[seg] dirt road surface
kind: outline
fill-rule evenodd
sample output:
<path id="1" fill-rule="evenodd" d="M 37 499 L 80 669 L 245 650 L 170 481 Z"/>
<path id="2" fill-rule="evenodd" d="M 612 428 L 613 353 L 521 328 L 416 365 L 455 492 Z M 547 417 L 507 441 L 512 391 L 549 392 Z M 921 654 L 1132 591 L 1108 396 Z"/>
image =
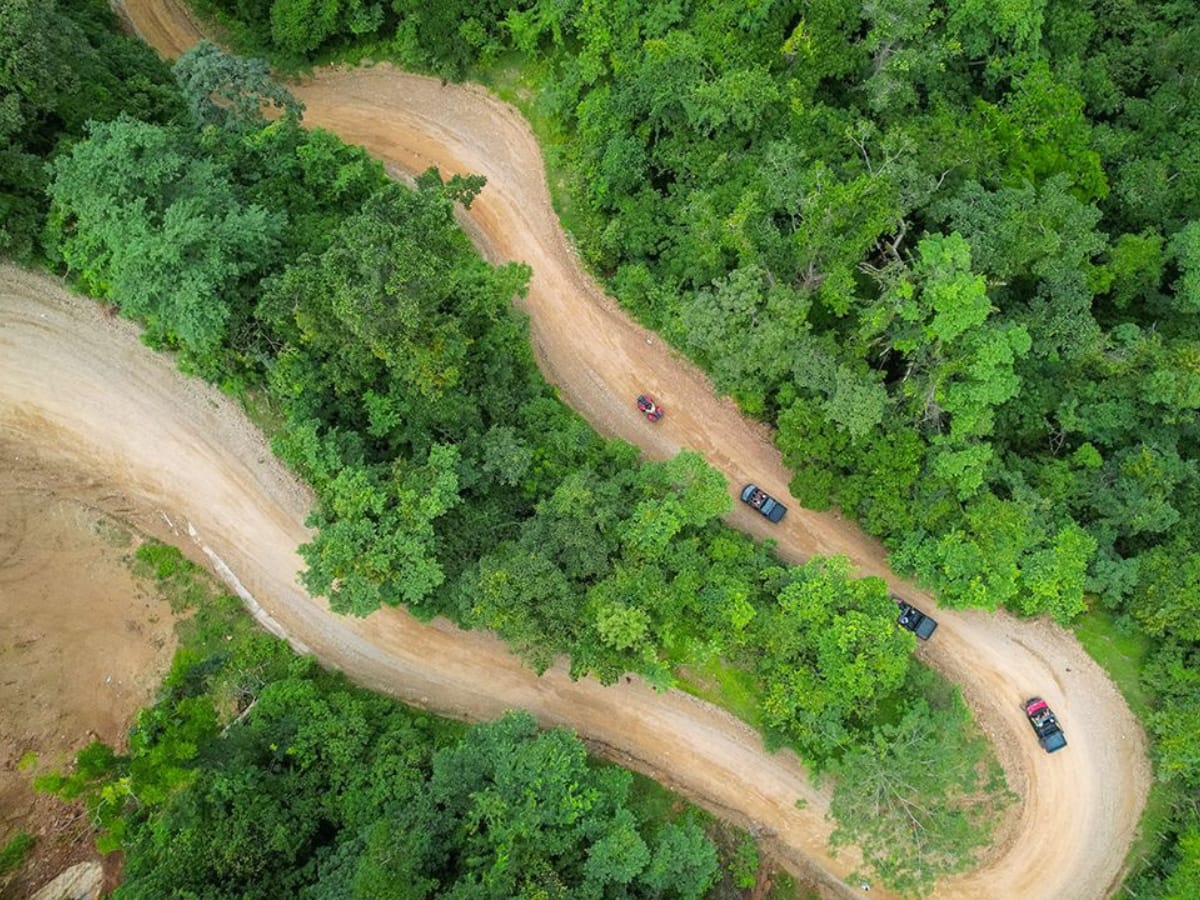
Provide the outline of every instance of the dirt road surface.
<path id="1" fill-rule="evenodd" d="M 430 628 L 391 610 L 358 622 L 333 616 L 300 589 L 294 576 L 309 497 L 273 460 L 235 408 L 219 396 L 172 373 L 169 363 L 142 350 L 127 327 L 101 317 L 42 280 L 8 268 L 0 272 L 0 424 L 67 463 L 91 465 L 151 513 L 160 511 L 183 533 L 186 523 L 295 643 L 375 688 L 451 714 L 476 718 L 521 705 L 549 722 L 568 724 L 624 761 L 766 835 L 792 865 L 835 884 L 854 868 L 851 854 L 828 857 L 825 795 L 811 788 L 792 756 L 765 754 L 756 736 L 726 715 L 677 692 L 655 695 L 637 681 L 614 688 L 571 682 L 559 670 L 535 680 L 490 637 L 459 632 L 442 622 Z M 651 458 L 665 458 L 684 447 L 698 450 L 737 487 L 751 479 L 785 499 L 789 477 L 767 434 L 715 395 L 705 377 L 621 313 L 582 270 L 553 213 L 538 147 L 521 116 L 479 88 L 450 85 L 382 67 L 324 71 L 294 89 L 307 106 L 306 121 L 362 145 L 397 171 L 416 172 L 436 163 L 445 174 L 481 173 L 489 182 L 463 223 L 491 260 L 525 260 L 534 271 L 526 308 L 540 365 L 565 398 L 601 432 L 634 442 Z M 1003 614 L 939 611 L 940 630 L 920 654 L 962 688 L 1021 800 L 989 855 L 973 873 L 938 884 L 940 897 L 1096 898 L 1113 893 L 1150 784 L 1144 735 L 1112 684 L 1068 632 L 1044 622 L 1021 622 Z M 792 498 L 793 511 L 780 529 L 739 506 L 728 521 L 754 535 L 774 537 L 788 560 L 839 553 L 932 611 L 934 600 L 889 573 L 881 547 L 839 516 L 806 511 Z M 128 0 L 124 7 L 132 26 L 166 56 L 178 55 L 200 32 L 173 0 Z M 1072 744 L 1051 757 L 1038 748 L 1019 706 L 1036 692 L 1058 710 Z M 639 390 L 651 390 L 672 412 L 652 429 L 631 405 Z"/>
<path id="2" fill-rule="evenodd" d="M 487 633 L 463 632 L 444 622 L 424 626 L 400 611 L 384 610 L 364 620 L 338 616 L 307 596 L 295 578 L 302 565 L 295 548 L 310 536 L 303 523 L 312 501 L 308 492 L 274 459 L 260 435 L 226 396 L 177 374 L 170 360 L 142 347 L 131 324 L 106 317 L 93 302 L 69 295 L 51 279 L 0 265 L 0 434 L 41 472 L 90 473 L 89 485 L 64 477 L 61 491 L 104 509 L 112 503 L 133 525 L 204 553 L 225 577 L 258 601 L 263 624 L 368 686 L 456 717 L 476 720 L 494 717 L 511 708 L 529 708 L 546 724 L 568 724 L 612 758 L 640 769 L 741 823 L 756 826 L 796 869 L 809 875 L 807 859 L 822 859 L 829 826 L 822 818 L 828 799 L 809 785 L 797 760 L 790 754 L 767 755 L 754 732 L 732 717 L 679 691 L 659 695 L 636 679 L 608 689 L 591 680 L 572 682 L 561 667 L 538 678 Z M 848 856 L 829 869 L 837 875 L 849 873 L 854 859 Z M 802 797 L 809 809 L 794 808 Z"/>

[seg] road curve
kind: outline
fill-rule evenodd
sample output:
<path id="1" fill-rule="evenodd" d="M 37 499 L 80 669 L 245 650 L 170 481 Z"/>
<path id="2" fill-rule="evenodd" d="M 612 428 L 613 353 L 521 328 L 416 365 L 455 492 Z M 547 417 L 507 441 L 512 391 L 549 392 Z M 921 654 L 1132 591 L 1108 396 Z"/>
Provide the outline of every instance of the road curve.
<path id="1" fill-rule="evenodd" d="M 0 420 L 70 463 L 97 467 L 142 502 L 183 513 L 293 639 L 371 686 L 456 715 L 478 717 L 520 704 L 549 722 L 561 722 L 717 810 L 757 825 L 796 867 L 824 873 L 834 884 L 854 867 L 845 851 L 833 860 L 824 848 L 826 797 L 810 787 L 790 754 L 765 755 L 757 738 L 730 718 L 678 693 L 653 695 L 637 682 L 611 689 L 568 681 L 559 670 L 534 680 L 490 637 L 419 625 L 398 611 L 380 613 L 363 622 L 341 619 L 306 597 L 294 578 L 308 500 L 251 436 L 216 438 L 247 427 L 225 401 L 169 373 L 169 366 L 135 347 L 122 327 L 107 321 L 98 335 L 80 324 L 87 315 L 48 288 L 8 269 L 0 330 Z M 451 85 L 383 67 L 323 71 L 294 89 L 307 106 L 306 120 L 363 146 L 397 171 L 416 172 L 436 163 L 446 173 L 481 173 L 489 182 L 463 223 L 489 259 L 528 261 L 535 271 L 525 307 L 540 366 L 570 404 L 602 432 L 638 444 L 650 458 L 666 458 L 685 446 L 699 451 L 736 486 L 751 478 L 785 498 L 789 476 L 764 429 L 741 418 L 731 404 L 716 397 L 705 377 L 625 316 L 586 276 L 553 215 L 538 147 L 521 116 L 477 87 Z M 1150 785 L 1144 734 L 1119 694 L 1069 633 L 1045 622 L 1018 621 L 1010 616 L 941 610 L 938 636 L 921 650 L 923 658 L 958 683 L 995 746 L 1020 802 L 995 849 L 975 872 L 939 883 L 938 897 L 1094 898 L 1114 893 Z M 778 540 L 781 556 L 796 561 L 817 554 L 846 554 L 862 574 L 877 574 L 924 606 L 935 609 L 934 600 L 889 573 L 882 548 L 838 515 L 808 512 L 792 499 L 793 511 L 780 529 L 739 508 L 728 519 L 744 531 Z M 175 0 L 126 0 L 125 13 L 132 26 L 165 56 L 178 55 L 200 32 Z M 1023 698 L 1040 693 L 1058 710 L 1072 742 L 1067 751 L 1049 757 L 1036 745 L 1019 708 Z M 656 392 L 672 412 L 652 430 L 630 405 L 642 388 Z M 88 376 L 103 393 L 71 379 L 74 354 L 85 354 L 107 377 Z M 126 415 L 103 414 L 106 405 L 120 402 Z"/>
<path id="2" fill-rule="evenodd" d="M 513 707 L 531 710 L 543 723 L 569 725 L 607 755 L 703 801 L 704 805 L 767 836 L 795 870 L 834 882 L 851 870 L 854 859 L 824 860 L 826 794 L 812 788 L 792 753 L 767 754 L 754 731 L 724 712 L 677 690 L 658 694 L 636 678 L 608 688 L 592 680 L 572 681 L 561 665 L 538 678 L 489 633 L 461 631 L 446 621 L 423 625 L 401 610 L 382 610 L 364 619 L 336 615 L 304 592 L 295 575 L 303 567 L 295 548 L 311 536 L 304 524 L 312 495 L 285 470 L 235 403 L 212 388 L 179 375 L 169 358 L 143 347 L 132 324 L 106 316 L 94 303 L 68 293 L 58 281 L 0 264 L 0 447 L 8 452 L 1 468 L 29 467 L 46 483 L 193 551 L 199 547 L 222 576 L 242 592 L 266 627 L 365 685 L 423 707 L 468 720 L 490 719 Z"/>

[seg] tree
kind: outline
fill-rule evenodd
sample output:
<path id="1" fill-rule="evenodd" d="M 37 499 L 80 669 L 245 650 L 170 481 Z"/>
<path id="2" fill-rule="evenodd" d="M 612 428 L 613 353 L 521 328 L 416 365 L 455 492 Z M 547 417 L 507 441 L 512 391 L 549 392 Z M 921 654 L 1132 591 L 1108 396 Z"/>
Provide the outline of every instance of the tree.
<path id="1" fill-rule="evenodd" d="M 768 283 L 768 273 L 759 265 L 746 265 L 716 279 L 712 285 L 684 295 L 678 315 L 680 336 L 683 346 L 698 356 L 711 370 L 719 388 L 740 397 L 760 412 L 764 407 L 766 391 L 762 381 L 784 378 L 788 369 L 788 356 L 780 345 L 781 332 L 770 326 L 777 318 L 768 307 L 772 290 Z M 787 335 L 794 341 L 799 338 L 809 303 L 808 299 L 790 292 L 788 300 L 777 305 L 789 308 L 792 326 Z"/>
<path id="2" fill-rule="evenodd" d="M 648 876 L 651 886 L 661 881 L 664 871 L 626 806 L 630 782 L 629 773 L 611 768 L 590 769 L 582 744 L 565 730 L 538 733 L 531 717 L 520 712 L 472 730 L 464 740 L 435 754 L 427 791 L 428 802 L 415 803 L 405 817 L 405 827 L 391 830 L 390 851 L 375 857 L 394 869 L 412 855 L 401 848 L 423 848 L 425 865 L 416 870 L 435 873 L 442 893 L 499 896 L 602 896 L 614 891 L 639 895 Z M 716 874 L 716 859 L 686 826 L 671 835 L 665 846 L 684 844 L 689 852 L 673 864 L 683 879 L 666 889 L 666 897 L 700 897 Z"/>
<path id="3" fill-rule="evenodd" d="M 661 557 L 684 526 L 682 505 L 674 496 L 661 499 L 648 499 L 640 501 L 621 525 L 621 540 L 627 555 L 643 561 L 653 562 Z"/>
<path id="4" fill-rule="evenodd" d="M 1195 221 L 1190 223 L 1173 236 L 1169 247 L 1170 253 L 1180 272 L 1180 277 L 1172 286 L 1174 290 L 1173 304 L 1181 312 L 1187 314 L 1200 312 L 1200 221 Z"/>
<path id="5" fill-rule="evenodd" d="M 114 300 L 126 315 L 145 319 L 151 340 L 178 345 L 200 359 L 218 354 L 232 322 L 247 315 L 246 281 L 270 266 L 283 222 L 281 217 L 260 207 L 241 203 L 228 172 L 201 155 L 184 131 L 124 119 L 91 125 L 88 138 L 55 164 L 49 232 L 55 254 L 90 293 Z"/>
<path id="6" fill-rule="evenodd" d="M 1159 697 L 1158 708 L 1152 712 L 1146 723 L 1155 740 L 1156 767 L 1162 776 L 1182 786 L 1185 791 L 1192 791 L 1200 781 L 1200 690 L 1200 670 L 1196 665 L 1200 658 L 1200 644 L 1186 635 L 1178 637 L 1170 634 L 1156 649 L 1147 662 L 1143 677 L 1145 685 Z"/>
<path id="7" fill-rule="evenodd" d="M 979 849 L 987 845 L 1008 796 L 995 793 L 994 785 L 1004 777 L 994 763 L 990 770 L 982 764 L 986 740 L 968 727 L 969 713 L 956 695 L 942 708 L 933 711 L 921 700 L 907 708 L 897 722 L 874 727 L 870 738 L 849 749 L 834 768 L 837 778 L 829 811 L 838 824 L 830 838 L 834 848 L 850 844 L 861 848 L 866 862 L 890 888 L 907 893 L 927 892 L 938 877 L 970 868 Z"/>
<path id="8" fill-rule="evenodd" d="M 162 124 L 178 116 L 182 108 L 165 66 L 147 46 L 120 33 L 117 21 L 105 3 L 89 0 L 31 2 L 27 0 L 0 1 L 0 20 L 5 24 L 0 40 L 0 250 L 24 259 L 37 255 L 36 238 L 44 219 L 47 204 L 44 160 L 54 152 L 61 139 L 81 139 L 87 120 L 109 121 L 123 112 Z"/>
<path id="9" fill-rule="evenodd" d="M 515 486 L 520 484 L 522 479 L 532 462 L 534 452 L 525 439 L 509 426 L 495 425 L 485 433 L 482 466 L 484 471 L 506 485 Z"/>
<path id="10" fill-rule="evenodd" d="M 1005 171 L 1036 184 L 1060 174 L 1089 201 L 1103 197 L 1110 191 L 1099 154 L 1092 148 L 1092 124 L 1085 115 L 1084 100 L 1077 89 L 1055 74 L 1045 59 L 1035 59 L 1013 81 L 1014 88 L 1003 107 L 992 118 L 993 126 L 1003 135 Z M 1039 5 L 1045 0 L 1015 0 L 1016 7 L 1026 2 Z M 983 11 L 987 6 L 975 1 L 975 7 Z"/>
<path id="11" fill-rule="evenodd" d="M 366 201 L 389 184 L 381 163 L 370 158 L 362 148 L 348 146 L 327 131 L 303 128 L 293 116 L 284 116 L 259 128 L 239 127 L 207 128 L 200 137 L 205 150 L 225 163 L 235 175 L 245 202 L 286 213 L 288 225 L 281 236 L 280 259 L 297 261 L 306 253 L 317 257 L 326 250 L 346 219 L 358 213 Z M 256 316 L 265 321 L 273 316 L 263 307 Z"/>
<path id="12" fill-rule="evenodd" d="M 654 840 L 650 844 L 651 856 L 638 881 L 652 894 L 667 897 L 689 898 L 706 896 L 720 873 L 715 848 L 695 822 L 688 821 L 681 824 L 671 823 L 660 828 Z"/>
<path id="13" fill-rule="evenodd" d="M 955 486 L 960 500 L 968 499 L 981 489 L 992 449 L 980 440 L 992 435 L 995 409 L 1016 395 L 1021 380 L 1015 373 L 1016 361 L 1028 352 L 1032 342 L 1024 327 L 987 322 L 993 310 L 982 278 L 971 273 L 971 249 L 957 233 L 922 239 L 918 259 L 910 274 L 900 277 L 883 298 L 865 313 L 864 332 L 869 336 L 879 335 L 892 350 L 903 355 L 906 371 L 896 389 L 897 399 L 916 427 L 929 435 L 935 451 L 931 454 L 932 471 L 943 481 Z"/>
<path id="14" fill-rule="evenodd" d="M 1048 613 L 1064 626 L 1088 608 L 1083 598 L 1086 570 L 1097 549 L 1097 541 L 1074 522 L 1070 522 L 1055 533 L 1048 546 L 1029 555 L 1022 565 L 1022 589 L 1016 600 L 1016 607 L 1027 614 Z"/>
<path id="15" fill-rule="evenodd" d="M 1110 293 L 1111 302 L 1120 309 L 1125 309 L 1154 299 L 1161 282 L 1166 260 L 1162 235 L 1149 229 L 1141 234 L 1126 233 L 1119 236 L 1112 244 L 1108 271 L 1112 278 Z"/>
<path id="16" fill-rule="evenodd" d="M 990 191 L 974 181 L 964 184 L 955 195 L 934 207 L 970 243 L 973 265 L 998 285 L 993 291 L 999 308 L 1023 323 L 1033 338 L 1036 355 L 1078 357 L 1094 351 L 1102 337 L 1091 311 L 1092 299 L 1114 276 L 1095 262 L 1108 249 L 1107 236 L 1096 230 L 1102 214 L 1095 206 L 1083 203 L 1076 197 L 1069 176 L 1058 173 L 1035 187 L 1032 183 Z"/>
<path id="17" fill-rule="evenodd" d="M 429 442 L 416 435 L 434 419 L 456 434 L 476 416 L 472 401 L 458 395 L 465 384 L 482 385 L 491 373 L 483 369 L 495 340 L 521 332 L 508 309 L 514 293 L 522 289 L 528 270 L 515 264 L 494 271 L 475 256 L 454 223 L 450 201 L 437 190 L 413 191 L 390 187 L 372 198 L 358 214 L 346 220 L 323 255 L 292 267 L 275 288 L 277 296 L 267 301 L 287 314 L 309 356 L 319 357 L 323 371 L 340 394 L 370 387 L 396 407 L 390 412 L 398 427 L 408 429 L 408 441 Z M 387 384 L 373 384 L 386 370 Z M 526 394 L 521 386 L 514 386 L 517 398 Z"/>
<path id="18" fill-rule="evenodd" d="M 538 503 L 534 516 L 522 526 L 521 545 L 554 561 L 571 580 L 586 581 L 597 580 L 610 570 L 617 545 L 614 532 L 622 513 L 622 485 L 602 478 L 589 469 L 577 469 L 564 477 L 547 497 Z"/>
<path id="19" fill-rule="evenodd" d="M 1011 0 L 997 4 L 984 3 L 979 0 L 953 0 L 949 5 L 948 28 L 952 35 L 961 41 L 967 53 L 976 58 L 995 53 L 999 45 L 1016 52 L 1031 49 L 1040 41 L 1046 0 Z"/>
<path id="20" fill-rule="evenodd" d="M 197 125 L 201 127 L 212 125 L 230 129 L 259 129 L 265 124 L 264 108 L 270 107 L 281 112 L 286 119 L 298 123 L 304 108 L 288 90 L 271 78 L 269 67 L 265 61 L 226 54 L 220 47 L 208 40 L 202 40 L 185 51 L 175 63 L 173 72 Z"/>
<path id="21" fill-rule="evenodd" d="M 272 284 L 262 309 L 291 341 L 271 372 L 272 389 L 285 406 L 290 428 L 278 439 L 281 451 L 313 481 L 322 502 L 312 520 L 322 531 L 303 551 L 310 566 L 307 582 L 313 591 L 328 593 L 335 607 L 365 615 L 382 603 L 403 603 L 428 616 L 442 610 L 432 595 L 445 579 L 435 521 L 451 510 L 483 470 L 496 465 L 501 433 L 487 430 L 537 390 L 528 358 L 510 348 L 525 339 L 522 323 L 510 313 L 510 300 L 528 275 L 522 266 L 493 270 L 472 253 L 453 221 L 451 201 L 436 177 L 416 192 L 390 187 L 372 199 L 359 214 L 345 220 L 320 257 L 305 257 Z M 518 458 L 503 463 L 511 473 L 521 470 Z M 471 561 L 453 560 L 460 569 Z"/>
<path id="22" fill-rule="evenodd" d="M 458 452 L 452 445 L 434 445 L 424 465 L 416 466 L 401 458 L 388 468 L 347 465 L 329 482 L 321 485 L 321 502 L 307 522 L 319 531 L 312 541 L 299 549 L 309 567 L 304 576 L 305 585 L 314 593 L 328 597 L 334 610 L 364 616 L 383 605 L 405 605 L 418 611 L 445 578 L 437 558 L 434 520 L 460 501 L 457 476 Z"/>
<path id="23" fill-rule="evenodd" d="M 676 501 L 671 507 L 676 511 L 683 526 L 701 527 L 730 511 L 732 504 L 728 491 L 728 483 L 722 474 L 706 462 L 703 456 L 694 451 L 682 450 L 665 463 L 646 463 L 639 467 L 635 485 L 649 501 L 665 501 L 669 499 Z"/>
<path id="24" fill-rule="evenodd" d="M 903 681 L 911 659 L 912 638 L 894 627 L 895 611 L 882 583 L 875 579 L 849 580 L 847 563 L 844 559 L 813 561 L 795 570 L 777 596 L 778 607 L 755 619 L 753 637 L 762 645 L 758 666 L 765 685 L 760 710 L 769 731 L 783 738 L 819 767 L 851 744 L 853 734 L 873 717 L 878 705 L 886 701 Z"/>
<path id="25" fill-rule="evenodd" d="M 938 524 L 933 506 L 927 502 L 917 503 L 918 488 L 929 480 L 922 472 L 928 448 L 916 433 L 907 429 L 889 428 L 875 435 L 852 457 L 848 454 L 841 457 L 845 461 L 855 460 L 841 480 L 838 493 L 842 508 L 854 514 L 868 531 L 877 535 L 900 534 L 912 531 L 921 518 L 926 528 L 935 529 Z"/>
<path id="26" fill-rule="evenodd" d="M 949 39 L 938 26 L 946 16 L 928 0 L 876 0 L 864 6 L 863 13 L 870 26 L 864 41 L 865 49 L 871 54 L 872 74 L 865 82 L 872 110 L 890 118 L 919 106 L 923 91 L 944 78 L 941 74 L 963 51 L 958 42 Z"/>
<path id="27" fill-rule="evenodd" d="M 825 419 L 818 404 L 800 397 L 790 404 L 779 416 L 779 429 L 776 436 L 776 443 L 782 452 L 785 463 L 795 471 L 790 487 L 792 494 L 800 499 L 808 508 L 820 510 L 827 509 L 835 502 L 837 493 L 836 484 L 840 475 L 838 461 L 845 460 L 852 451 L 850 437 Z"/>
<path id="28" fill-rule="evenodd" d="M 511 544 L 505 544 L 479 562 L 477 567 L 466 574 L 458 590 L 457 612 L 467 626 L 490 628 L 512 643 L 517 652 L 538 672 L 546 671 L 559 653 L 571 649 L 583 624 L 579 617 L 580 599 L 574 587 L 550 558 L 538 551 L 529 551 Z"/>
<path id="29" fill-rule="evenodd" d="M 1182 535 L 1139 556 L 1138 579 L 1129 604 L 1134 616 L 1148 634 L 1158 637 L 1173 637 L 1187 641 L 1200 642 L 1200 553 L 1186 537 Z"/>
<path id="30" fill-rule="evenodd" d="M 0 39 L 0 58 L 5 63 L 0 69 L 0 86 L 4 91 L 4 137 L 18 136 L 24 127 L 36 124 L 31 119 L 56 110 L 66 94 L 79 89 L 79 80 L 66 55 L 54 52 L 67 43 L 61 29 L 75 29 L 69 18 L 61 13 L 55 3 L 36 3 L 29 0 L 4 0 L 0 5 L 0 15 L 6 23 L 4 35 Z M 83 43 L 82 36 L 75 32 L 76 43 Z"/>
<path id="31" fill-rule="evenodd" d="M 341 0 L 282 0 L 271 4 L 271 36 L 275 45 L 287 52 L 301 55 L 316 49 L 338 30 Z"/>

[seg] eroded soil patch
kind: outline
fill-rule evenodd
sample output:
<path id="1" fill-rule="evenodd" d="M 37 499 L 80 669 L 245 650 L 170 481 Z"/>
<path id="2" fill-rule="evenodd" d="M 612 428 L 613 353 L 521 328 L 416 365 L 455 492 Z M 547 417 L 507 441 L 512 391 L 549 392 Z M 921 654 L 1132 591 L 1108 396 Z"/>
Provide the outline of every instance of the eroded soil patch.
<path id="1" fill-rule="evenodd" d="M 25 450 L 0 437 L 0 606 L 0 845 L 22 829 L 38 839 L 25 866 L 6 884 L 0 880 L 0 897 L 26 897 L 72 863 L 97 858 L 90 826 L 80 810 L 32 791 L 33 774 L 69 764 L 76 752 L 95 739 L 120 746 L 137 710 L 151 700 L 175 649 L 171 610 L 132 575 L 127 563 L 138 537 L 113 518 L 62 492 L 72 478 L 40 469 Z"/>

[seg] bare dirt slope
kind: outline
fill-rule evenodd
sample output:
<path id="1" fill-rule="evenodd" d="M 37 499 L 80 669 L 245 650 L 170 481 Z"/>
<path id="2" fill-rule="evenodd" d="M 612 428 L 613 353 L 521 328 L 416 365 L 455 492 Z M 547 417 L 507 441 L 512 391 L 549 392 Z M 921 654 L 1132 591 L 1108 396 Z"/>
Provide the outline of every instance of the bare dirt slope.
<path id="1" fill-rule="evenodd" d="M 757 739 L 739 724 L 678 693 L 655 697 L 636 683 L 616 689 L 569 683 L 559 671 L 535 681 L 492 640 L 439 626 L 431 630 L 391 611 L 359 623 L 331 617 L 297 587 L 294 576 L 307 496 L 280 471 L 231 406 L 151 360 L 118 328 L 88 329 L 84 314 L 60 296 L 53 300 L 54 329 L 37 328 L 47 287 L 11 270 L 3 314 L 10 324 L 0 337 L 0 416 L 27 429 L 27 438 L 73 456 L 89 455 L 132 495 L 186 515 L 294 639 L 373 686 L 459 715 L 478 716 L 518 704 L 617 749 L 713 808 L 727 808 L 773 834 L 801 860 L 841 878 L 852 866 L 848 857 L 830 862 L 824 850 L 823 801 L 789 757 L 764 755 Z M 716 397 L 704 376 L 623 315 L 583 272 L 552 211 L 537 145 L 520 115 L 479 88 L 448 85 L 383 67 L 325 71 L 296 88 L 309 124 L 326 127 L 403 171 L 416 172 L 436 163 L 446 173 L 482 173 L 489 181 L 464 223 L 491 259 L 527 261 L 535 273 L 526 302 L 539 362 L 565 398 L 602 432 L 637 443 L 650 458 L 665 458 L 684 446 L 699 450 L 737 486 L 751 478 L 786 499 L 788 476 L 764 429 L 743 420 L 729 403 Z M 1113 892 L 1150 783 L 1144 735 L 1109 680 L 1068 633 L 1045 622 L 1020 622 L 1006 615 L 939 611 L 941 628 L 922 656 L 960 685 L 996 746 L 1013 787 L 1023 798 L 999 845 L 975 873 L 940 884 L 939 897 L 1097 897 Z M 890 575 L 882 548 L 837 515 L 806 512 L 792 499 L 793 512 L 779 529 L 739 507 L 728 519 L 750 533 L 774 537 L 789 560 L 839 552 L 932 610 L 934 600 Z M 133 26 L 165 55 L 176 55 L 200 34 L 174 0 L 127 0 L 125 11 Z M 1051 757 L 1038 748 L 1019 709 L 1022 699 L 1040 693 L 1060 712 L 1072 746 Z M 652 390 L 672 412 L 652 430 L 631 406 L 638 390 Z M 18 349 L 23 362 L 10 373 L 4 366 Z M 797 796 L 810 800 L 804 813 L 791 807 Z M 120 415 L 104 412 L 104 404 L 118 404 Z"/>
<path id="2" fill-rule="evenodd" d="M 74 754 L 96 738 L 120 748 L 136 711 L 150 701 L 168 667 L 175 643 L 172 612 L 132 577 L 126 560 L 136 542 L 133 534 L 89 503 L 66 498 L 68 484 L 110 495 L 105 487 L 60 471 L 42 473 L 29 453 L 0 427 L 0 599 L 0 846 L 20 830 L 37 838 L 29 859 L 18 872 L 0 878 L 0 898 L 26 897 L 69 864 L 82 860 L 97 861 L 93 832 L 81 805 L 67 805 L 32 790 L 32 776 L 68 766 Z"/>

